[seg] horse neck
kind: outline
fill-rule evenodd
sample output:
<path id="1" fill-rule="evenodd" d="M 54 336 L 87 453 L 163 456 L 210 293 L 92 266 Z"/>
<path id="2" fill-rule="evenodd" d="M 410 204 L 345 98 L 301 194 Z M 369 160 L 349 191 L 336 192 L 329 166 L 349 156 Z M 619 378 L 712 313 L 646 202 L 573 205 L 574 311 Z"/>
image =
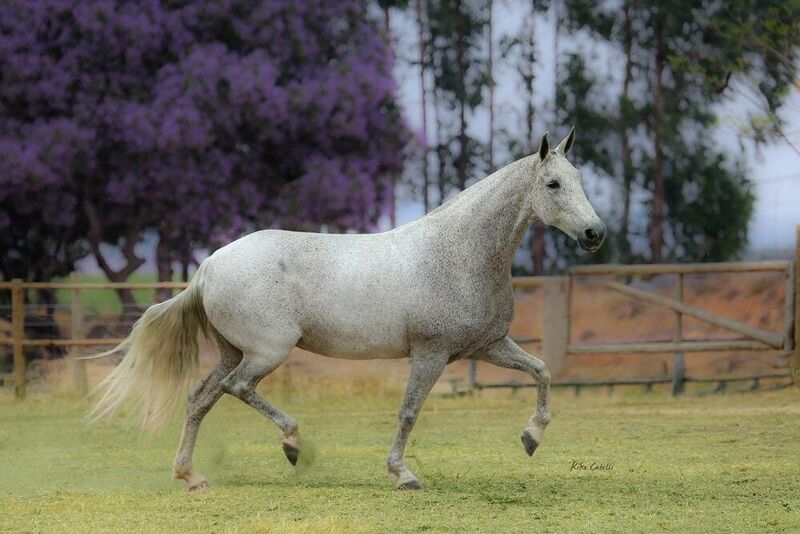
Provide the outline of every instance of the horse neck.
<path id="1" fill-rule="evenodd" d="M 505 275 L 509 274 L 518 248 L 535 215 L 532 208 L 530 197 L 531 182 L 537 161 L 533 155 L 506 166 L 467 189 L 430 214 L 435 217 L 438 211 L 447 239 L 454 239 L 455 247 L 474 259 L 479 256 Z"/>

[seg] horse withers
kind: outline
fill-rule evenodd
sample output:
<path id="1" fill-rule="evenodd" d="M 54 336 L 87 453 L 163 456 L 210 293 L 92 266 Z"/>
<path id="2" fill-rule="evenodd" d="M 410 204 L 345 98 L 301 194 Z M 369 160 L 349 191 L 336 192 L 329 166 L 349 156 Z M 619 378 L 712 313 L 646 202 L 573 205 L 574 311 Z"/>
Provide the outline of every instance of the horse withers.
<path id="1" fill-rule="evenodd" d="M 386 463 L 389 474 L 398 489 L 420 489 L 419 480 L 404 464 L 405 445 L 426 397 L 448 362 L 468 358 L 527 372 L 537 381 L 538 406 L 521 433 L 526 452 L 531 456 L 541 442 L 550 414 L 548 399 L 550 376 L 544 362 L 520 349 L 507 335 L 514 313 L 511 267 L 520 243 L 534 218 L 557 227 L 590 252 L 599 249 L 607 232 L 584 193 L 581 174 L 566 158 L 574 138 L 574 130 L 552 151 L 545 133 L 536 154 L 520 159 L 476 183 L 424 217 L 396 229 L 376 234 L 323 234 L 270 230 L 254 232 L 216 251 L 202 263 L 187 289 L 172 299 L 149 307 L 117 350 L 127 351 L 123 361 L 100 386 L 105 391 L 93 414 L 106 417 L 131 400 L 137 404 L 143 427 L 162 427 L 198 366 L 198 331 L 217 341 L 221 357 L 215 368 L 189 395 L 187 414 L 174 466 L 174 477 L 185 481 L 190 491 L 208 488 L 208 481 L 192 466 L 192 454 L 201 420 L 224 393 L 237 397 L 280 427 L 284 452 L 294 465 L 302 448 L 297 421 L 258 395 L 256 385 L 285 361 L 294 346 L 330 357 L 352 359 L 411 358 L 411 369 L 396 435 Z"/>

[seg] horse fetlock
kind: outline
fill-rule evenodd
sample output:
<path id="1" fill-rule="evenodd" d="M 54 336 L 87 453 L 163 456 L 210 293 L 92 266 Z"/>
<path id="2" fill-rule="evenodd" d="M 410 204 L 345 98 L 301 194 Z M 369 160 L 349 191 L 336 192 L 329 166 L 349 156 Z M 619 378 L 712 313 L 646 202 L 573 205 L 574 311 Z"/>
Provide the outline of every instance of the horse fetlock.
<path id="1" fill-rule="evenodd" d="M 542 433 L 551 420 L 551 416 L 549 411 L 542 413 L 537 410 L 537 413 L 530 417 L 528 421 L 528 427 L 533 427 L 540 428 Z"/>
<path id="2" fill-rule="evenodd" d="M 387 461 L 387 470 L 391 477 L 393 473 L 398 477 L 405 468 L 404 463 L 401 457 L 393 452 L 388 455 Z"/>
<path id="3" fill-rule="evenodd" d="M 183 480 L 186 482 L 188 491 L 193 492 L 203 491 L 209 488 L 210 484 L 204 476 L 197 472 L 190 466 L 176 464 L 173 468 L 173 478 L 176 480 Z"/>
<path id="4" fill-rule="evenodd" d="M 190 476 L 193 470 L 192 465 L 181 462 L 176 461 L 173 466 L 173 478 L 177 480 L 178 479 L 184 479 L 184 480 Z"/>

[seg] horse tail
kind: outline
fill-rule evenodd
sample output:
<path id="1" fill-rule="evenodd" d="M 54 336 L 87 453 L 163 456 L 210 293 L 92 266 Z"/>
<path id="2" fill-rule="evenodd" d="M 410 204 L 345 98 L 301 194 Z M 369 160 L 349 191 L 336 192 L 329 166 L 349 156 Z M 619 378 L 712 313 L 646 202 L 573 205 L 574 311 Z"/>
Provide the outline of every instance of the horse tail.
<path id="1" fill-rule="evenodd" d="M 125 357 L 112 373 L 96 387 L 95 392 L 103 392 L 100 399 L 89 416 L 93 420 L 109 418 L 123 406 L 130 402 L 138 416 L 138 423 L 142 428 L 158 432 L 166 425 L 179 399 L 186 393 L 197 370 L 199 361 L 198 331 L 208 339 L 210 326 L 203 305 L 204 266 L 200 265 L 186 290 L 166 301 L 150 306 L 136 322 L 129 336 L 120 345 L 100 355 L 106 355 L 125 350 Z"/>

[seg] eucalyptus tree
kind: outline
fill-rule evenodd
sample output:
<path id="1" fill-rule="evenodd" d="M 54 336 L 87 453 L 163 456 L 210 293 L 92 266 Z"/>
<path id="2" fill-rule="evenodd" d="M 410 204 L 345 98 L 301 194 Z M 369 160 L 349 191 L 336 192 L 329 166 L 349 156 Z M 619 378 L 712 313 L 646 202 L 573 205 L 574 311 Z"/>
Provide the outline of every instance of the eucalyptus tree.
<path id="1" fill-rule="evenodd" d="M 798 37 L 796 17 L 791 17 L 792 7 L 782 2 L 735 2 L 672 1 L 653 3 L 625 0 L 620 6 L 577 0 L 565 0 L 565 21 L 570 31 L 596 41 L 600 47 L 622 57 L 619 76 L 604 77 L 580 51 L 565 59 L 568 63 L 561 89 L 562 121 L 568 123 L 581 119 L 582 135 L 575 149 L 601 173 L 615 178 L 622 191 L 621 219 L 618 224 L 617 256 L 625 260 L 721 260 L 733 257 L 747 244 L 747 225 L 753 210 L 754 197 L 740 153 L 719 147 L 713 136 L 722 114 L 720 106 L 732 89 L 747 84 L 773 115 L 769 122 L 772 135 L 780 135 L 777 113 L 795 77 Z M 637 233 L 631 211 L 635 191 L 647 196 L 646 225 L 637 232 L 648 247 L 631 246 L 629 233 Z M 754 132 L 759 118 L 751 116 L 750 125 Z M 753 133 L 756 140 L 766 140 L 766 134 Z"/>
<path id="2" fill-rule="evenodd" d="M 430 66 L 433 76 L 433 93 L 436 116 L 437 136 L 438 182 L 441 202 L 448 189 L 454 185 L 460 190 L 466 189 L 468 177 L 480 173 L 475 170 L 483 168 L 485 144 L 470 133 L 470 123 L 472 112 L 483 103 L 483 92 L 489 81 L 486 66 L 486 57 L 484 38 L 487 26 L 487 4 L 485 0 L 427 0 L 427 19 L 430 36 L 429 46 Z"/>

